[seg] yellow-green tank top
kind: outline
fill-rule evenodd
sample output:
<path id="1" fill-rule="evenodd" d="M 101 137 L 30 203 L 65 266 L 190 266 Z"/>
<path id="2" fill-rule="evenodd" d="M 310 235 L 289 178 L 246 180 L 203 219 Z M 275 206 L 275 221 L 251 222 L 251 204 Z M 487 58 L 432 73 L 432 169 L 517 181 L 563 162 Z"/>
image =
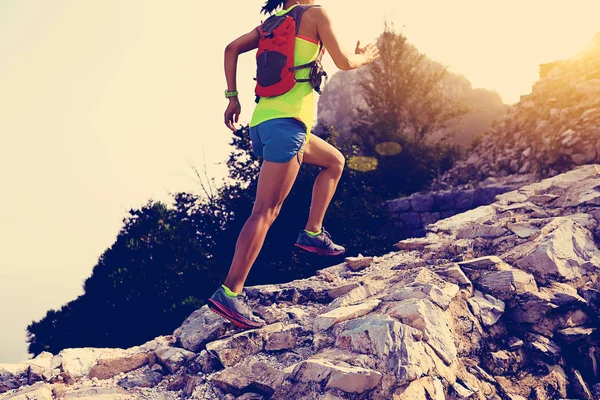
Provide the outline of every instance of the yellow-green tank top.
<path id="1" fill-rule="evenodd" d="M 307 141 L 313 124 L 314 110 L 314 91 L 309 82 L 299 82 L 289 91 L 279 96 L 260 98 L 255 108 L 250 124 L 251 128 L 265 121 L 277 118 L 295 118 L 304 123 L 307 129 Z M 319 51 L 319 47 L 318 42 L 314 39 L 297 35 L 295 39 L 294 58 L 294 66 L 301 65 L 315 60 Z M 310 72 L 310 68 L 305 68 L 295 71 L 296 79 L 305 79 L 309 78 Z M 276 15 L 282 15 L 290 11 L 295 5 L 287 9 L 277 12 Z"/>

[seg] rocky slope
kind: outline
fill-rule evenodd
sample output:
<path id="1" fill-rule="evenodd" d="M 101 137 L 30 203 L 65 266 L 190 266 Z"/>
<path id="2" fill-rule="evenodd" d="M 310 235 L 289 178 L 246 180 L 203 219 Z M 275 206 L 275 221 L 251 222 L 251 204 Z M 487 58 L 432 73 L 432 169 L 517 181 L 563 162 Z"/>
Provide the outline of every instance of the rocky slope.
<path id="1" fill-rule="evenodd" d="M 348 258 L 346 262 L 320 271 L 313 277 L 284 284 L 248 287 L 245 291 L 249 302 L 268 325 L 258 330 L 240 331 L 206 307 L 194 311 L 174 333 L 128 349 L 66 349 L 57 354 L 44 353 L 19 364 L 0 364 L 0 398 L 15 400 L 64 398 L 115 399 L 351 399 L 441 400 L 446 399 L 600 399 L 600 346 L 598 312 L 600 308 L 600 228 L 600 165 L 590 165 L 498 195 L 495 202 L 426 226 L 427 236 L 398 242 L 398 250 L 381 257 Z"/>
<path id="2" fill-rule="evenodd" d="M 432 186 L 433 190 L 446 189 L 450 187 L 465 184 L 473 186 L 489 177 L 532 173 L 541 178 L 552 176 L 569 170 L 576 166 L 600 161 L 600 32 L 588 46 L 573 56 L 565 60 L 540 65 L 540 80 L 533 85 L 531 94 L 522 97 L 519 103 L 510 108 L 506 119 L 488 131 L 477 146 L 470 152 L 467 159 L 459 162 Z"/>

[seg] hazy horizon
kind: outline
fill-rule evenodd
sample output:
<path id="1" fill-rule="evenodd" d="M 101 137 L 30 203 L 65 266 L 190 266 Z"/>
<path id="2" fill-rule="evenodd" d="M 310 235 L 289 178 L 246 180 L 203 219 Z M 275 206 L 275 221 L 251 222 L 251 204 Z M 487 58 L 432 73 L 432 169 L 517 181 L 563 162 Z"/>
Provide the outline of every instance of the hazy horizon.
<path id="1" fill-rule="evenodd" d="M 8 0 L 0 1 L 0 131 L 1 135 L 0 250 L 0 363 L 26 360 L 25 326 L 82 294 L 82 286 L 102 252 L 114 242 L 128 209 L 139 207 L 149 199 L 168 201 L 170 192 L 187 191 L 200 192 L 189 166 L 207 164 L 210 173 L 220 180 L 228 153 L 231 134 L 223 124 L 224 98 L 223 49 L 230 40 L 256 26 L 264 17 L 258 13 L 264 1 L 233 1 L 227 9 L 227 27 L 214 25 L 217 19 L 199 2 L 188 0 L 167 4 L 154 0 L 131 2 L 105 0 L 101 2 Z M 452 2 L 426 1 L 415 4 L 407 1 L 375 0 L 368 9 L 348 8 L 349 2 L 326 0 L 318 2 L 328 9 L 340 38 L 349 51 L 359 38 L 363 44 L 375 39 L 388 19 L 423 53 L 469 79 L 474 87 L 495 90 L 508 105 L 518 101 L 520 95 L 528 94 L 538 77 L 539 64 L 569 57 L 587 44 L 599 30 L 596 21 L 600 5 L 592 1 L 573 1 L 567 6 L 532 0 L 526 4 L 514 0 L 491 4 L 468 0 Z M 242 110 L 240 123 L 249 121 L 253 107 L 253 57 L 249 53 L 240 59 L 238 81 Z M 323 63 L 331 76 L 337 70 L 328 56 Z"/>

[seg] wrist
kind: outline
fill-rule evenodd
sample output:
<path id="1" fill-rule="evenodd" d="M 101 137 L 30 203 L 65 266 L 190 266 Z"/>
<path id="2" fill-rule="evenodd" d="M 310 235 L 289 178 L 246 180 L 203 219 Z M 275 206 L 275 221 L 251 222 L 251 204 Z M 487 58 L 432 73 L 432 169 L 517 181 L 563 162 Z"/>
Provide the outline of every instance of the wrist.
<path id="1" fill-rule="evenodd" d="M 233 98 L 237 98 L 238 94 L 238 91 L 236 90 L 230 91 L 226 89 L 225 92 L 225 97 L 230 99 Z"/>

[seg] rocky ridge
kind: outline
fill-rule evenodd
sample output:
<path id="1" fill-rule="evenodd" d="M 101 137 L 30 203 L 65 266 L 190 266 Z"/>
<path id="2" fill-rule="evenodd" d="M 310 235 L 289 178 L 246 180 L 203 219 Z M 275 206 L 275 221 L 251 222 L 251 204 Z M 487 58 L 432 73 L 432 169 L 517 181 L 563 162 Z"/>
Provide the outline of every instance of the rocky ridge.
<path id="1" fill-rule="evenodd" d="M 448 189 L 463 185 L 473 187 L 491 177 L 500 177 L 512 174 L 534 174 L 539 179 L 555 175 L 569 170 L 576 166 L 600 162 L 600 36 L 599 32 L 587 47 L 568 59 L 540 65 L 540 79 L 533 85 L 531 94 L 522 96 L 520 101 L 510 108 L 504 120 L 489 130 L 475 147 L 468 152 L 468 158 L 456 163 L 454 167 L 433 183 L 432 190 Z"/>
<path id="2" fill-rule="evenodd" d="M 588 165 L 496 196 L 495 202 L 427 225 L 425 237 L 402 240 L 396 246 L 398 250 L 380 257 L 350 257 L 343 263 L 318 271 L 316 276 L 283 284 L 248 287 L 244 290 L 250 304 L 268 325 L 260 329 L 240 331 L 205 306 L 192 313 L 175 332 L 129 349 L 69 348 L 57 354 L 41 353 L 36 358 L 15 364 L 0 364 L 0 398 L 13 400 L 69 398 L 102 399 L 328 399 L 393 399 L 398 400 L 487 399 L 504 400 L 572 398 L 583 399 L 600 398 L 600 339 L 598 335 L 600 302 L 600 226 L 600 165 Z"/>

